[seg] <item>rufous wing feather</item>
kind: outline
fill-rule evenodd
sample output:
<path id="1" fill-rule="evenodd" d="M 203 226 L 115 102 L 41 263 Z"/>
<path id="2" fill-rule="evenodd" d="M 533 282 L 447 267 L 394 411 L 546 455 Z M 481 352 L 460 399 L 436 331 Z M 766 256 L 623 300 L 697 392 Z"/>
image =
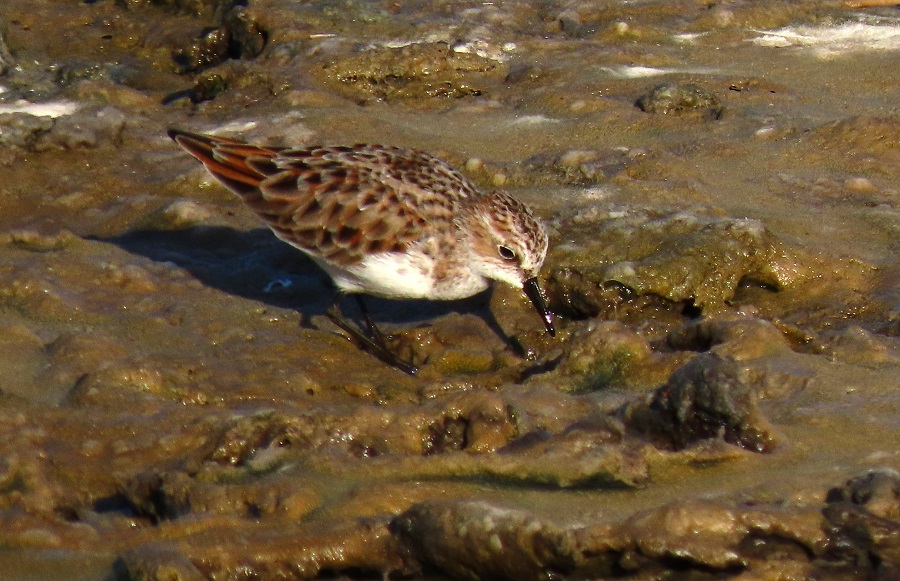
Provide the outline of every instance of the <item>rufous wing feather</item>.
<path id="1" fill-rule="evenodd" d="M 374 145 L 343 147 L 278 148 L 257 146 L 228 138 L 192 133 L 173 129 L 168 133 L 179 145 L 201 162 L 214 177 L 235 193 L 283 240 L 313 255 L 344 266 L 356 263 L 368 255 L 381 252 L 404 252 L 410 244 L 427 237 L 432 226 L 419 209 L 426 207 L 432 219 L 451 219 L 455 198 L 470 195 L 476 190 L 467 180 L 444 163 L 421 152 Z M 451 183 L 454 196 L 436 196 L 423 187 L 431 179 Z"/>

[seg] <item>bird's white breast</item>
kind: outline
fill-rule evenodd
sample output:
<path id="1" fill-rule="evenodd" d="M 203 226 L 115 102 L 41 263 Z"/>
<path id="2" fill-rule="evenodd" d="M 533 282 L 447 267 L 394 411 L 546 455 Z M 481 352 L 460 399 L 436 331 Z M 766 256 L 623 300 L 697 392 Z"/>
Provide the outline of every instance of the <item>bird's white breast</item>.
<path id="1" fill-rule="evenodd" d="M 361 293 L 388 298 L 451 300 L 469 297 L 487 288 L 488 281 L 462 265 L 457 271 L 439 281 L 435 275 L 435 262 L 428 257 L 417 253 L 378 253 L 364 258 L 359 264 L 348 267 L 339 267 L 321 261 L 317 261 L 332 278 L 339 289 L 351 293 Z"/>

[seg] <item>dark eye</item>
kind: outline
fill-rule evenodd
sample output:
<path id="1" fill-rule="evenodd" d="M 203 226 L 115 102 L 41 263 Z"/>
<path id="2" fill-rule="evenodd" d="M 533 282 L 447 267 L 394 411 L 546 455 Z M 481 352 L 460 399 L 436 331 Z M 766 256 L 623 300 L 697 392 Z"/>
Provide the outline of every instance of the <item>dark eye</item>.
<path id="1" fill-rule="evenodd" d="M 501 257 L 505 260 L 515 260 L 516 256 L 515 252 L 507 246 L 500 245 L 498 248 L 498 252 Z"/>

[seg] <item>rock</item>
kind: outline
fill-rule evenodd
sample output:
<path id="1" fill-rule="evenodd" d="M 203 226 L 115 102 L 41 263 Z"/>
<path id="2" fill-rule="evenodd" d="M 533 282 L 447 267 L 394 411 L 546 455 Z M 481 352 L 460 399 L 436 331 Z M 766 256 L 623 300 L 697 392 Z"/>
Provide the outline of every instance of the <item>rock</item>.
<path id="1" fill-rule="evenodd" d="M 895 115 L 879 116 L 855 116 L 828 123 L 814 129 L 808 133 L 803 143 L 815 158 L 819 158 L 825 163 L 836 163 L 854 173 L 858 172 L 863 168 L 873 168 L 878 172 L 895 178 L 899 175 L 897 145 L 900 141 L 900 116 Z M 867 186 L 863 183 L 855 182 L 865 190 Z"/>
<path id="2" fill-rule="evenodd" d="M 128 352 L 123 346 L 110 338 L 80 333 L 69 332 L 60 335 L 45 347 L 50 359 L 49 364 L 41 375 L 41 379 L 52 385 L 59 385 L 69 391 L 87 374 L 95 371 L 114 361 L 127 357 Z"/>
<path id="3" fill-rule="evenodd" d="M 825 334 L 822 347 L 832 360 L 865 364 L 882 364 L 897 363 L 900 359 L 900 341 L 896 338 L 872 333 L 856 325 L 852 325 L 847 328 Z"/>
<path id="4" fill-rule="evenodd" d="M 662 447 L 679 450 L 705 439 L 716 438 L 752 451 L 769 452 L 776 446 L 777 439 L 768 423 L 757 410 L 755 393 L 742 377 L 739 366 L 733 361 L 713 354 L 702 354 L 674 372 L 665 385 L 647 395 L 643 400 L 623 406 L 621 413 L 628 429 L 647 435 Z"/>
<path id="5" fill-rule="evenodd" d="M 211 66 L 217 65 L 228 58 L 228 49 L 229 37 L 227 29 L 220 27 L 206 31 L 200 36 L 187 48 L 176 50 L 173 57 L 183 73 L 200 71 Z"/>
<path id="6" fill-rule="evenodd" d="M 770 322 L 760 319 L 730 315 L 722 316 L 705 316 L 700 319 L 692 321 L 668 334 L 666 338 L 667 344 L 674 349 L 700 351 L 712 351 L 718 355 L 739 361 L 743 361 L 789 351 L 790 347 L 782 332 Z"/>
<path id="7" fill-rule="evenodd" d="M 159 581 L 176 579 L 180 581 L 201 581 L 208 579 L 194 565 L 186 555 L 170 543 L 150 543 L 125 552 L 119 557 L 114 565 L 114 569 L 117 578 L 132 581 Z"/>
<path id="8" fill-rule="evenodd" d="M 814 510 L 801 508 L 735 506 L 709 501 L 683 500 L 637 514 L 607 531 L 599 530 L 599 539 L 590 538 L 582 549 L 589 554 L 596 550 L 617 551 L 617 565 L 627 571 L 651 571 L 665 563 L 677 562 L 680 569 L 687 571 L 766 571 L 772 561 L 788 560 L 805 564 L 810 555 L 819 552 L 823 539 L 821 516 Z"/>
<path id="9" fill-rule="evenodd" d="M 45 252 L 60 251 L 65 249 L 80 241 L 79 238 L 67 230 L 63 230 L 55 234 L 48 235 L 32 230 L 13 230 L 4 235 L 0 236 L 0 241 L 5 238 L 4 242 L 11 244 L 17 247 L 29 250 L 35 252 Z"/>
<path id="10" fill-rule="evenodd" d="M 546 287 L 549 303 L 554 312 L 577 320 L 589 318 L 611 319 L 635 326 L 639 325 L 646 329 L 665 328 L 675 328 L 683 323 L 684 305 L 653 294 L 639 294 L 616 282 L 597 282 L 601 277 L 595 272 L 583 272 L 574 268 L 561 268 L 551 272 Z"/>
<path id="11" fill-rule="evenodd" d="M 645 366 L 651 354 L 649 342 L 642 336 L 622 323 L 607 321 L 591 321 L 573 334 L 556 369 L 560 374 L 576 376 L 580 390 L 590 391 L 612 387 L 624 387 L 639 368 Z"/>
<path id="12" fill-rule="evenodd" d="M 547 288 L 552 307 L 576 317 L 593 316 L 616 316 L 622 305 L 608 303 L 634 302 L 636 298 L 651 295 L 674 302 L 666 307 L 677 312 L 687 308 L 720 310 L 723 302 L 732 298 L 741 284 L 753 283 L 774 290 L 790 288 L 807 279 L 812 269 L 758 221 L 701 216 L 684 212 L 659 214 L 637 209 L 619 210 L 592 207 L 577 211 L 563 218 L 560 227 L 572 231 L 571 246 L 556 249 L 555 269 L 550 272 Z M 634 293 L 615 292 L 616 284 Z M 645 305 L 660 311 L 663 305 Z"/>
<path id="13" fill-rule="evenodd" d="M 641 443 L 623 441 L 621 426 L 616 426 L 614 421 L 605 418 L 601 421 L 576 423 L 560 434 L 543 437 L 538 434 L 512 443 L 493 457 L 481 457 L 476 473 L 482 476 L 490 476 L 503 482 L 532 486 L 537 485 L 559 488 L 615 488 L 644 486 L 649 480 L 649 470 Z"/>
<path id="14" fill-rule="evenodd" d="M 265 46 L 268 38 L 268 32 L 261 27 L 252 11 L 245 6 L 236 5 L 225 14 L 221 26 L 206 30 L 187 47 L 176 49 L 173 53 L 173 58 L 180 67 L 182 73 L 201 71 L 230 59 L 252 59 L 259 55 Z"/>
<path id="15" fill-rule="evenodd" d="M 576 10 L 566 10 L 557 15 L 557 20 L 559 23 L 561 30 L 565 33 L 575 35 L 583 23 L 581 17 Z"/>
<path id="16" fill-rule="evenodd" d="M 73 150 L 95 148 L 103 146 L 114 146 L 121 141 L 127 118 L 123 112 L 111 105 L 100 109 L 83 109 L 72 115 L 63 116 L 56 119 L 51 131 L 41 135 L 35 146 L 35 151 Z"/>
<path id="17" fill-rule="evenodd" d="M 845 188 L 853 192 L 860 193 L 871 193 L 876 189 L 872 182 L 866 177 L 857 176 L 855 177 L 847 178 L 843 184 Z"/>
<path id="18" fill-rule="evenodd" d="M 829 503 L 847 502 L 864 508 L 879 518 L 890 519 L 900 522 L 900 473 L 891 469 L 876 469 L 850 479 L 841 486 L 836 487 L 829 491 L 827 498 Z"/>
<path id="19" fill-rule="evenodd" d="M 143 229 L 156 230 L 180 230 L 201 224 L 207 221 L 211 217 L 211 212 L 193 200 L 181 199 L 170 202 L 148 216 L 138 226 Z"/>
<path id="20" fill-rule="evenodd" d="M 136 514 L 157 522 L 176 519 L 193 515 L 223 515 L 239 518 L 256 518 L 275 515 L 298 520 L 320 505 L 321 500 L 315 492 L 292 482 L 292 479 L 274 474 L 242 482 L 215 481 L 206 473 L 197 478 L 176 470 L 167 472 L 143 474 L 131 479 L 120 487 L 119 493 Z M 235 475 L 223 473 L 222 481 Z"/>
<path id="21" fill-rule="evenodd" d="M 24 113 L 10 113 L 0 115 L 0 163 L 9 164 L 16 157 L 15 152 L 27 152 L 34 151 L 36 145 L 43 135 L 51 131 L 55 121 L 49 117 L 32 115 Z"/>
<path id="22" fill-rule="evenodd" d="M 436 569 L 456 578 L 477 579 L 545 579 L 550 576 L 564 575 L 574 569 L 579 559 L 571 533 L 536 518 L 527 512 L 501 508 L 485 502 L 470 501 L 452 502 L 433 501 L 416 505 L 393 520 L 390 527 L 423 566 Z"/>
<path id="23" fill-rule="evenodd" d="M 637 100 L 636 105 L 642 110 L 648 113 L 668 115 L 693 115 L 713 119 L 720 119 L 724 113 L 724 109 L 719 100 L 714 94 L 694 84 L 663 84 L 655 87 L 647 94 Z"/>
<path id="24" fill-rule="evenodd" d="M 896 579 L 900 573 L 900 476 L 895 470 L 876 470 L 852 479 L 829 492 L 827 505 L 823 510 L 828 538 L 825 552 L 829 560 L 860 569 L 871 571 L 869 578 L 878 579 Z"/>
<path id="25" fill-rule="evenodd" d="M 0 30 L 0 76 L 5 75 L 9 70 L 15 66 L 16 62 L 8 48 L 6 41 L 6 35 L 3 30 Z"/>
<path id="26" fill-rule="evenodd" d="M 651 292 L 675 301 L 690 300 L 699 307 L 729 299 L 743 279 L 753 279 L 777 289 L 789 280 L 781 278 L 781 272 L 773 263 L 781 258 L 782 251 L 779 242 L 761 225 L 747 221 L 734 221 L 724 220 L 703 225 L 669 239 L 655 252 L 639 261 L 621 261 L 608 266 L 604 273 L 606 279 L 616 281 L 642 294 Z"/>
<path id="27" fill-rule="evenodd" d="M 558 165 L 564 168 L 568 168 L 577 167 L 596 160 L 601 156 L 600 152 L 593 150 L 569 150 L 560 155 L 557 161 Z"/>
<path id="28" fill-rule="evenodd" d="M 342 92 L 352 91 L 355 96 L 383 100 L 400 99 L 455 98 L 484 94 L 487 89 L 484 78 L 493 75 L 503 78 L 504 74 L 494 61 L 474 54 L 455 52 L 445 43 L 419 43 L 397 48 L 377 48 L 326 64 L 322 69 L 323 74 Z"/>

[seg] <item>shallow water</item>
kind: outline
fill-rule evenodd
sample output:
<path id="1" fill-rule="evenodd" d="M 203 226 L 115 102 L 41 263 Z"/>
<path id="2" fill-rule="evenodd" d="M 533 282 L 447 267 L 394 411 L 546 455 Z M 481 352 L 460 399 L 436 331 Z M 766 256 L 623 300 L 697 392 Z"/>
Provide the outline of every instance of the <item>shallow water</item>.
<path id="1" fill-rule="evenodd" d="M 574 577 L 694 578 L 765 575 L 890 578 L 900 565 L 896 532 L 900 460 L 900 264 L 898 35 L 900 12 L 890 7 L 851 8 L 838 4 L 749 2 L 707 7 L 694 3 L 260 2 L 217 12 L 199 3 L 11 1 L 0 8 L 0 130 L 0 564 L 10 579 L 132 578 L 350 575 L 382 575 L 531 578 L 550 571 Z M 166 137 L 169 125 L 277 144 L 377 142 L 424 149 L 460 168 L 482 188 L 505 187 L 545 217 L 553 238 L 543 278 L 561 322 L 557 339 L 547 337 L 525 298 L 509 288 L 451 304 L 372 300 L 373 312 L 423 370 L 412 379 L 351 346 L 323 316 L 332 294 L 326 275 L 259 226 L 250 213 Z M 471 520 L 498 522 L 496 536 L 454 538 Z M 203 43 L 195 39 L 209 26 L 221 27 Z M 497 538 L 507 552 L 484 553 Z M 845 531 L 865 530 L 869 545 Z M 231 35 L 227 51 L 214 34 Z"/>

